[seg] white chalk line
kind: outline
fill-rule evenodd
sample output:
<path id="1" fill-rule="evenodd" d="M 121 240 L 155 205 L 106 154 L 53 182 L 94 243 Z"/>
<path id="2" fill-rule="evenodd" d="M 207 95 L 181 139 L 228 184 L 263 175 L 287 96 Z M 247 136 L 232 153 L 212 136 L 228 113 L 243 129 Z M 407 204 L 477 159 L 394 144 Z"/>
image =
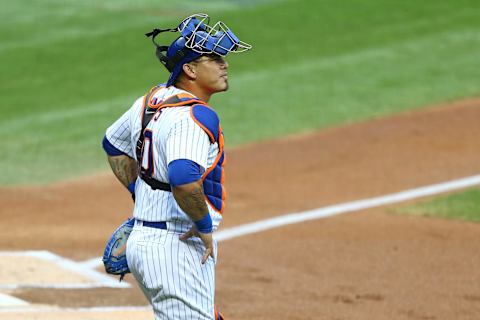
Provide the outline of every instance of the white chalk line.
<path id="1" fill-rule="evenodd" d="M 260 232 L 292 224 L 318 219 L 329 217 L 336 215 L 378 207 L 438 194 L 480 185 L 480 175 L 474 175 L 469 177 L 417 188 L 377 197 L 328 206 L 313 210 L 298 213 L 294 213 L 276 217 L 234 227 L 216 232 L 215 237 L 218 241 L 225 241 L 246 235 Z M 13 312 L 36 312 L 41 311 L 50 312 L 54 311 L 65 312 L 96 312 L 141 311 L 150 310 L 149 306 L 134 307 L 130 306 L 96 307 L 88 308 L 52 308 L 44 307 L 32 308 L 1 308 L 0 313 Z M 83 266 L 82 270 L 90 268 L 95 268 L 101 266 L 101 258 L 96 258 L 74 264 Z"/>
<path id="2" fill-rule="evenodd" d="M 152 312 L 152 307 L 148 305 L 142 306 L 114 306 L 96 307 L 64 308 L 60 307 L 42 306 L 36 306 L 32 305 L 29 307 L 12 307 L 0 308 L 0 314 L 5 313 L 50 313 L 54 312 L 69 313 L 76 313 L 80 312 L 91 313 L 100 312 L 100 313 L 123 312 Z"/>
<path id="3" fill-rule="evenodd" d="M 256 233 L 275 228 L 316 219 L 324 218 L 340 214 L 372 208 L 396 203 L 437 194 L 465 188 L 477 185 L 480 185 L 480 175 L 477 175 L 464 178 L 427 186 L 417 188 L 377 197 L 350 202 L 328 206 L 308 211 L 279 216 L 218 231 L 213 235 L 217 241 L 224 241 L 250 234 Z M 101 258 L 97 257 L 80 263 L 91 268 L 96 268 L 102 266 Z"/>
<path id="4" fill-rule="evenodd" d="M 259 232 L 282 226 L 331 216 L 356 211 L 397 203 L 414 199 L 474 186 L 480 184 L 480 175 L 470 177 L 408 190 L 392 194 L 361 200 L 334 205 L 303 212 L 285 215 L 247 224 L 217 232 L 216 237 L 217 241 L 222 241 L 232 239 L 237 237 Z"/>
<path id="5" fill-rule="evenodd" d="M 15 306 L 20 307 L 25 307 L 29 305 L 29 303 L 28 302 L 9 295 L 2 293 L 0 293 L 0 308 L 11 307 Z"/>
<path id="6" fill-rule="evenodd" d="M 0 290 L 6 290 L 29 289 L 85 289 L 108 288 L 127 288 L 131 287 L 129 283 L 123 282 L 118 282 L 118 278 L 116 283 L 84 283 L 86 284 L 78 283 L 67 283 L 59 284 L 55 283 L 41 284 L 24 284 L 26 285 L 18 284 L 4 284 L 0 285 Z"/>
<path id="7" fill-rule="evenodd" d="M 55 264 L 59 267 L 89 278 L 93 281 L 89 283 L 73 283 L 51 284 L 30 284 L 6 283 L 0 284 L 0 289 L 4 289 L 9 290 L 23 288 L 47 288 L 70 289 L 84 289 L 104 287 L 113 288 L 129 288 L 131 285 L 125 282 L 120 282 L 116 279 L 86 266 L 83 264 L 57 255 L 48 251 L 43 250 L 39 251 L 0 251 L 0 257 L 17 256 L 27 256 L 49 261 Z"/>
<path id="8" fill-rule="evenodd" d="M 129 288 L 130 286 L 127 282 L 120 283 L 115 279 L 76 262 L 59 256 L 51 252 L 42 250 L 43 251 L 0 251 L 0 257 L 31 257 L 44 260 L 51 262 L 61 268 L 86 277 L 91 279 L 93 282 L 85 283 L 62 283 L 44 284 L 28 283 L 24 284 L 14 283 L 0 283 L 0 290 L 33 289 L 73 289 L 110 288 Z M 14 310 L 23 310 L 30 307 L 29 302 L 25 301 L 4 293 L 0 293 L 0 308 L 1 312 L 8 312 L 13 306 L 18 308 Z M 38 307 L 33 309 L 37 311 Z"/>

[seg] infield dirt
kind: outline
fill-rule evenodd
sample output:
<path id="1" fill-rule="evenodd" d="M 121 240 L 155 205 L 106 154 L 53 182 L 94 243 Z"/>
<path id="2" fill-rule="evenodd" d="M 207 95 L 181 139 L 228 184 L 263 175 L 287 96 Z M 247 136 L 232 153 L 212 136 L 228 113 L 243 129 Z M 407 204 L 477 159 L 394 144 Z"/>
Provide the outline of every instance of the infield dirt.
<path id="1" fill-rule="evenodd" d="M 231 240 L 221 243 L 217 271 L 217 304 L 228 320 L 253 319 L 432 319 L 480 319 L 480 249 L 480 225 L 475 223 L 395 215 L 388 206 L 284 227 Z M 478 174 L 480 170 L 480 98 L 455 103 L 356 124 L 259 143 L 228 150 L 227 177 L 228 204 L 221 227 L 230 227 L 279 215 L 349 201 L 373 197 L 403 190 Z M 2 250 L 47 250 L 80 261 L 100 256 L 106 240 L 114 228 L 130 215 L 132 207 L 131 199 L 109 172 L 76 180 L 39 187 L 0 188 L 2 231 L 0 241 Z M 19 289 L 9 293 L 32 303 L 70 307 L 145 305 L 144 298 L 134 284 L 134 289 L 94 289 L 72 290 L 48 289 Z M 0 313 L 0 319 L 37 319 L 34 314 Z M 91 319 L 119 319 L 114 313 L 97 315 L 90 313 Z M 51 315 L 63 320 L 82 318 L 73 314 L 66 316 Z"/>

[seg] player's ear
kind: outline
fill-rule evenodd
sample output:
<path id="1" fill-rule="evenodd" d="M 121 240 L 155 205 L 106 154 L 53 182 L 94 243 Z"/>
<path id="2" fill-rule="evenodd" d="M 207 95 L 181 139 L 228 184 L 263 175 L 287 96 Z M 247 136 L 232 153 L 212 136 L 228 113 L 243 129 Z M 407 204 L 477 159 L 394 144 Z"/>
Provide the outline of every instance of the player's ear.
<path id="1" fill-rule="evenodd" d="M 196 79 L 196 72 L 195 65 L 193 64 L 187 63 L 182 66 L 183 70 L 183 71 L 188 78 L 192 80 Z"/>

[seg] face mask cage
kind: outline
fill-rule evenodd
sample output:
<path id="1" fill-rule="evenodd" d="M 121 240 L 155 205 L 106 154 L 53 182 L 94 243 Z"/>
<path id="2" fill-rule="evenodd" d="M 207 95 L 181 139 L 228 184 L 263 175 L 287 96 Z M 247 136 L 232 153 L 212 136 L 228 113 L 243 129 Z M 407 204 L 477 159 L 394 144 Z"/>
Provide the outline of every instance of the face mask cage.
<path id="1" fill-rule="evenodd" d="M 208 14 L 195 14 L 183 20 L 178 27 L 178 30 L 186 40 L 185 46 L 193 51 L 204 54 L 216 54 L 224 56 L 231 52 L 243 52 L 252 48 L 252 46 L 242 41 L 221 21 L 212 26 L 208 25 L 210 20 Z"/>
<path id="2" fill-rule="evenodd" d="M 190 16 L 184 19 L 177 28 L 161 29 L 155 29 L 145 34 L 147 37 L 151 37 L 153 42 L 156 47 L 156 54 L 160 62 L 166 67 L 169 72 L 173 72 L 175 66 L 185 57 L 189 56 L 188 50 L 201 54 L 216 54 L 221 56 L 225 56 L 232 51 L 237 53 L 246 51 L 252 48 L 252 46 L 238 39 L 232 31 L 221 21 L 212 26 L 209 25 L 210 19 L 208 15 L 203 13 L 199 13 Z M 182 36 L 176 39 L 183 39 L 185 42 L 173 56 L 166 56 L 170 46 L 159 45 L 155 40 L 156 36 L 165 32 L 180 32 Z"/>

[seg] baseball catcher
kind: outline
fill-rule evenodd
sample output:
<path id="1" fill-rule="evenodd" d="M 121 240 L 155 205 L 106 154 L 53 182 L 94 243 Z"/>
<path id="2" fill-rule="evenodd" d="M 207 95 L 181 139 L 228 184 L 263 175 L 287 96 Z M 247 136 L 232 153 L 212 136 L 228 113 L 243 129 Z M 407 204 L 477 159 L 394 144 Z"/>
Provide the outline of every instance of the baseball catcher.
<path id="1" fill-rule="evenodd" d="M 224 167 L 226 163 L 224 137 L 218 114 L 209 102 L 212 95 L 229 89 L 228 63 L 225 58 L 230 53 L 248 51 L 252 46 L 240 40 L 221 20 L 211 25 L 209 16 L 205 14 L 194 14 L 182 20 L 176 28 L 155 29 L 145 34 L 154 44 L 157 57 L 170 74 L 166 82 L 158 84 L 136 100 L 130 108 L 107 129 L 103 143 L 112 171 L 118 179 L 134 196 L 135 203 L 133 217 L 121 225 L 113 234 L 106 247 L 103 259 L 106 271 L 123 277 L 127 272 L 131 272 L 154 311 L 156 319 L 215 320 L 223 319 L 214 306 L 215 282 L 215 267 L 217 256 L 217 243 L 212 235 L 217 229 L 223 217 L 226 199 Z M 176 37 L 168 46 L 159 44 L 157 37 L 169 33 L 176 33 Z"/>

